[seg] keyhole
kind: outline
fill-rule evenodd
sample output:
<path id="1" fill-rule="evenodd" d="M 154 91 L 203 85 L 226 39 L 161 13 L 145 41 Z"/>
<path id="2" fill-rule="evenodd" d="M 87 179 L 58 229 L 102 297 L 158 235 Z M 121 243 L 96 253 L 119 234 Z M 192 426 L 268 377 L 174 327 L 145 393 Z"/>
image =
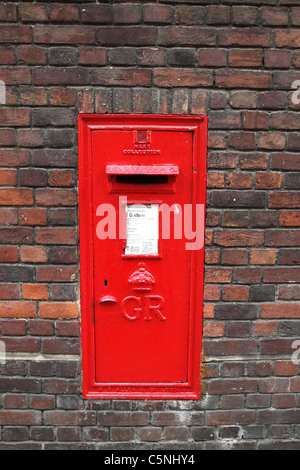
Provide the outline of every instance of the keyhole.
<path id="1" fill-rule="evenodd" d="M 105 278 L 104 282 L 104 286 L 107 287 L 108 283 L 108 282 Z"/>

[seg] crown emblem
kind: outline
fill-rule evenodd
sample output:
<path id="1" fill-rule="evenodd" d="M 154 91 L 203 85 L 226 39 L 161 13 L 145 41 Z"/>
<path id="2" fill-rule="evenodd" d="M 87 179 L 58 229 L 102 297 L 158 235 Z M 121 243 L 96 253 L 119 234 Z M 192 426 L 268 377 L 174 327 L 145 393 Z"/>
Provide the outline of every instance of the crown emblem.
<path id="1" fill-rule="evenodd" d="M 130 284 L 132 289 L 134 290 L 141 291 L 147 291 L 151 290 L 152 286 L 155 282 L 155 278 L 154 277 L 150 272 L 146 270 L 145 265 L 144 263 L 139 263 L 139 268 L 131 274 L 128 280 L 129 284 Z"/>

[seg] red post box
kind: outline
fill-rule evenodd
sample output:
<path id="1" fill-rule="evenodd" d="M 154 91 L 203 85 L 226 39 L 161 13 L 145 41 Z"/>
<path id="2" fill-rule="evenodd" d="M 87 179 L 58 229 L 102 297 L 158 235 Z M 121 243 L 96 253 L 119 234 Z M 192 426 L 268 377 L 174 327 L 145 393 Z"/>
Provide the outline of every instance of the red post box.
<path id="1" fill-rule="evenodd" d="M 202 318 L 204 252 L 204 216 L 206 181 L 206 148 L 207 118 L 198 116 L 116 115 L 83 115 L 79 115 L 79 190 L 82 344 L 83 394 L 89 398 L 159 398 L 198 399 L 200 392 L 200 362 Z"/>

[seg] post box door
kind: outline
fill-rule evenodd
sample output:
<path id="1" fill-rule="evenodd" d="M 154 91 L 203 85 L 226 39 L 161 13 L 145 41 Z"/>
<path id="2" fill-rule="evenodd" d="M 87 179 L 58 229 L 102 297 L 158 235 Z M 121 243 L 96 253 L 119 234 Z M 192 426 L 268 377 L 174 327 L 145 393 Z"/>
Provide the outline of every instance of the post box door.
<path id="1" fill-rule="evenodd" d="M 83 301 L 82 306 L 83 332 L 84 380 L 86 396 L 153 398 L 169 397 L 194 398 L 199 397 L 199 378 L 203 268 L 204 211 L 197 213 L 202 218 L 200 226 L 191 208 L 205 203 L 205 119 L 135 116 L 88 117 L 81 120 L 87 125 L 84 134 L 86 145 L 81 141 L 82 148 L 80 170 L 81 258 L 82 284 Z M 194 247 L 190 236 L 197 223 L 197 227 L 198 247 Z"/>

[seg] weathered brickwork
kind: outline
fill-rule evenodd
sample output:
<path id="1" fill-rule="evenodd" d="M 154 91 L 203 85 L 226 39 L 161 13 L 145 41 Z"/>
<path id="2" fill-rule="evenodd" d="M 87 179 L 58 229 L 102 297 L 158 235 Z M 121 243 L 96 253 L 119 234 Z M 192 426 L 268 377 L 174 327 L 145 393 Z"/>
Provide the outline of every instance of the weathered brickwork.
<path id="1" fill-rule="evenodd" d="M 300 230 L 299 156 L 300 94 L 296 92 L 300 82 L 300 0 L 214 0 L 104 1 L 74 1 L 70 2 L 9 2 L 0 4 L 0 78 L 6 86 L 6 100 L 0 104 L 0 331 L 6 350 L 6 361 L 0 361 L 0 449 L 298 449 L 300 444 L 300 379 L 297 357 L 300 341 Z M 144 113 L 209 115 L 207 205 L 202 374 L 202 398 L 198 401 L 84 400 L 81 394 L 79 269 L 77 187 L 77 114 L 82 113 Z"/>

